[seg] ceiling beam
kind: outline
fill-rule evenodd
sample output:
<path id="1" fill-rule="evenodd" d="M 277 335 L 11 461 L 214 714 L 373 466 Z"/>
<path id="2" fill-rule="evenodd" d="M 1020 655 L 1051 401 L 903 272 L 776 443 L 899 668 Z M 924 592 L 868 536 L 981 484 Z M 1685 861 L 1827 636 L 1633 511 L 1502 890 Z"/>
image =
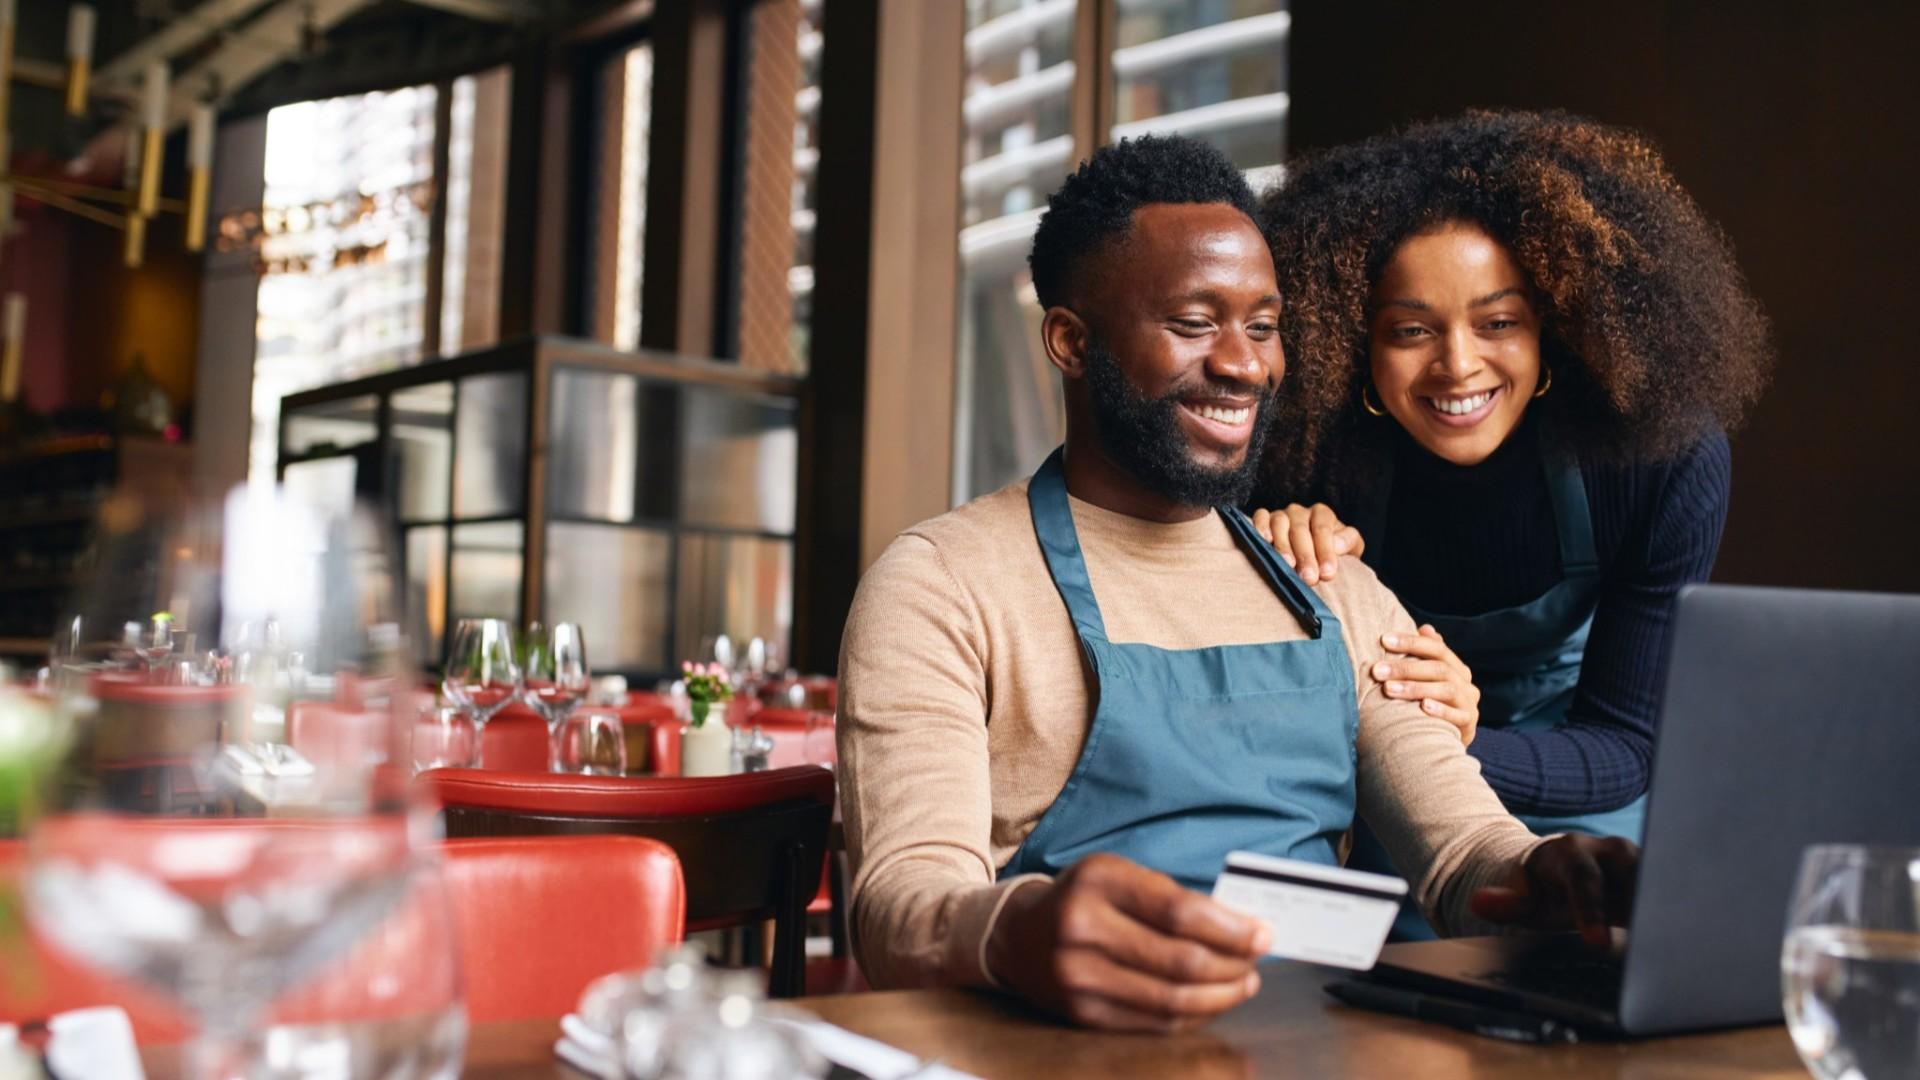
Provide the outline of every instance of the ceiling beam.
<path id="1" fill-rule="evenodd" d="M 185 122 L 195 103 L 206 99 L 210 93 L 229 94 L 296 55 L 311 32 L 321 35 L 375 0 L 286 0 L 262 14 L 247 26 L 244 33 L 229 38 L 217 51 L 175 78 L 167 115 L 168 130 Z"/>
<path id="2" fill-rule="evenodd" d="M 409 0 L 414 4 L 484 21 L 501 22 L 519 22 L 535 20 L 543 15 L 541 8 L 527 0 Z"/>
<path id="3" fill-rule="evenodd" d="M 184 15 L 176 17 L 163 28 L 115 56 L 97 70 L 96 83 L 107 86 L 133 86 L 140 78 L 147 65 L 155 61 L 169 61 L 247 16 L 269 0 L 204 0 L 196 8 Z"/>

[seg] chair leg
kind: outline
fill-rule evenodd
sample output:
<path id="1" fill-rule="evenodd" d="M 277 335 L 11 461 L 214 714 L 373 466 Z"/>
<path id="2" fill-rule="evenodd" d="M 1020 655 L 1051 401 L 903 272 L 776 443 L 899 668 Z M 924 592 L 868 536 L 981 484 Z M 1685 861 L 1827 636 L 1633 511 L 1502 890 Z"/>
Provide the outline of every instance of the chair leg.
<path id="1" fill-rule="evenodd" d="M 804 993 L 805 959 L 806 905 L 816 889 L 804 889 L 801 883 L 807 880 L 801 844 L 787 846 L 781 870 L 780 900 L 775 920 L 772 964 L 769 979 L 769 996 L 775 998 L 797 997 Z"/>
<path id="2" fill-rule="evenodd" d="M 847 957 L 849 953 L 849 939 L 847 897 L 849 884 L 847 878 L 847 859 L 844 852 L 834 852 L 830 857 L 828 866 L 830 907 L 829 915 L 831 943 L 831 955 L 838 959 Z"/>

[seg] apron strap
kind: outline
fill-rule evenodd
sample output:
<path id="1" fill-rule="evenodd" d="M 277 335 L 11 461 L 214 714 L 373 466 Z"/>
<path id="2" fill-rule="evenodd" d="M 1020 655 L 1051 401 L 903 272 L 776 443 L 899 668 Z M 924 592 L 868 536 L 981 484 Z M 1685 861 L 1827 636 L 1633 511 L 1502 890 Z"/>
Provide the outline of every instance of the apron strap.
<path id="1" fill-rule="evenodd" d="M 1220 514 L 1264 576 L 1279 595 L 1283 603 L 1301 624 L 1311 639 L 1320 639 L 1323 633 L 1323 614 L 1330 614 L 1316 595 L 1301 582 L 1293 570 L 1287 566 L 1267 537 L 1261 535 L 1242 511 L 1232 508 L 1221 508 Z"/>
<path id="2" fill-rule="evenodd" d="M 1585 485 L 1579 466 L 1569 454 L 1548 444 L 1543 425 L 1538 425 L 1541 453 L 1547 472 L 1548 485 L 1555 521 L 1563 573 L 1568 580 L 1594 577 L 1599 573 L 1600 565 Z"/>
<path id="3" fill-rule="evenodd" d="M 1054 582 L 1081 637 L 1103 642 L 1107 640 L 1103 620 L 1092 589 L 1071 513 L 1062 465 L 1064 446 L 1053 452 L 1032 478 L 1029 487 L 1029 501 L 1036 534 Z"/>

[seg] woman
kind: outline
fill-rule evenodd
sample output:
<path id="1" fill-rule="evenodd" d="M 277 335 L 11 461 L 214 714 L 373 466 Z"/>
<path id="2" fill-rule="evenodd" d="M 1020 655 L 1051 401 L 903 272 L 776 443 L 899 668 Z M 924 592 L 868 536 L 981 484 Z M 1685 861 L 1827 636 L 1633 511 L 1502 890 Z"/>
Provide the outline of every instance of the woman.
<path id="1" fill-rule="evenodd" d="M 1374 670 L 1388 696 L 1412 699 L 1459 726 L 1494 790 L 1535 831 L 1640 837 L 1665 647 L 1676 592 L 1709 576 L 1726 514 L 1730 465 L 1726 435 L 1761 392 L 1772 360 L 1767 325 L 1725 243 L 1641 137 L 1559 114 L 1475 113 L 1307 158 L 1261 206 L 1288 311 L 1284 338 L 1292 366 L 1263 504 L 1287 509 L 1255 517 L 1310 583 L 1337 572 L 1337 554 L 1362 554 L 1423 626 L 1419 638 L 1382 643 L 1397 657 Z M 1384 868 L 1384 855 L 1359 838 L 1355 860 Z"/>

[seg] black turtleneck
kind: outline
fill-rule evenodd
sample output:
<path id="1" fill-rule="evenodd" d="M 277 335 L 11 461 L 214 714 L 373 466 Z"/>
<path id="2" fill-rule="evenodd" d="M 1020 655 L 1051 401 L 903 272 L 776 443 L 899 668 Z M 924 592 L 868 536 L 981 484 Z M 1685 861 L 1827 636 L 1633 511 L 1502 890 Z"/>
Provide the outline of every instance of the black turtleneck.
<path id="1" fill-rule="evenodd" d="M 1585 468 L 1582 475 L 1604 580 L 1575 695 L 1566 723 L 1551 731 L 1515 732 L 1482 727 L 1471 747 L 1491 785 L 1515 812 L 1556 816 L 1618 808 L 1647 790 L 1659 691 L 1674 599 L 1680 587 L 1709 577 L 1724 523 L 1730 482 L 1730 455 L 1726 438 L 1716 433 L 1673 461 L 1647 465 Z M 1460 467 L 1436 458 L 1400 432 L 1382 552 L 1367 551 L 1367 560 L 1406 604 L 1437 613 L 1470 616 L 1535 600 L 1563 578 L 1554 517 L 1538 442 L 1525 424 L 1496 453 L 1477 466 Z M 1460 653 L 1470 668 L 1475 656 Z"/>

